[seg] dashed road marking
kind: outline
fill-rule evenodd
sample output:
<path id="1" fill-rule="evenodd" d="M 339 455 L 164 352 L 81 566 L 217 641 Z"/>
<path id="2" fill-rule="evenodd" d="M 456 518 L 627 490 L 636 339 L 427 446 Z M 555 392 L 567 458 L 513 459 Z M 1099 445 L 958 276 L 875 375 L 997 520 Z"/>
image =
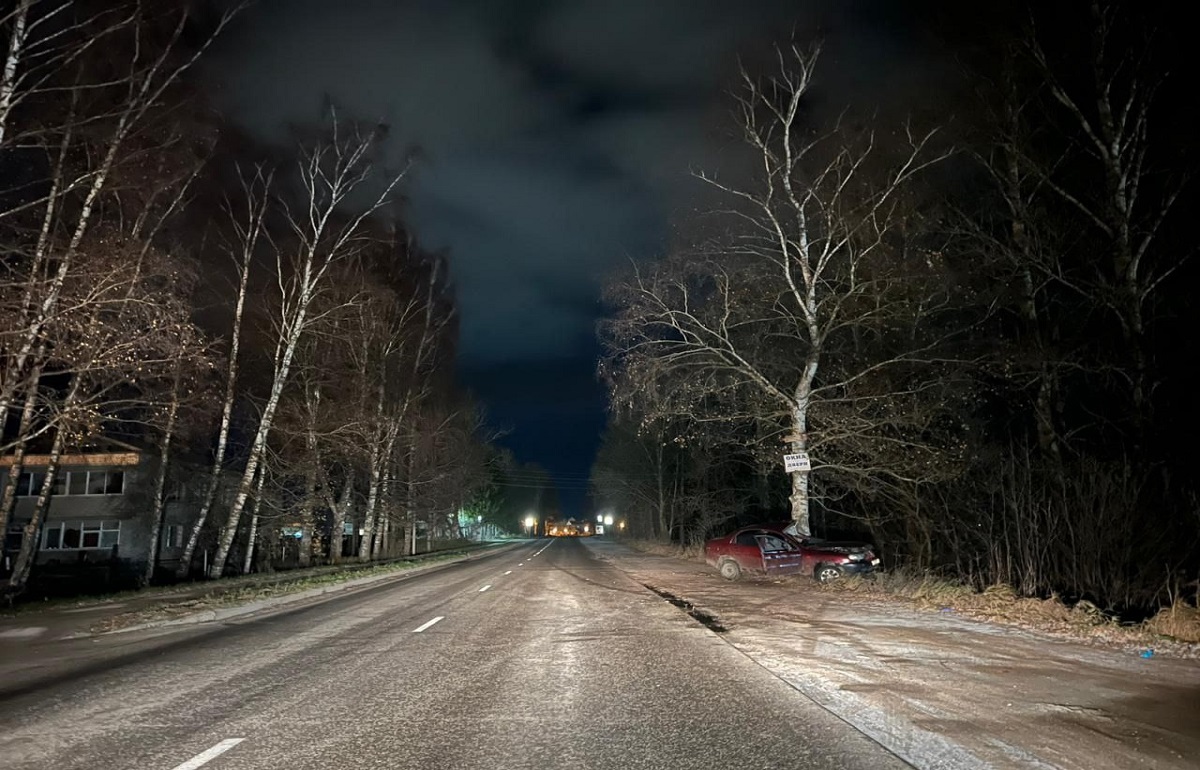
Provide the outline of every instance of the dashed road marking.
<path id="1" fill-rule="evenodd" d="M 507 571 L 502 574 L 506 575 L 510 575 L 512 573 L 512 569 Z"/>
<path id="2" fill-rule="evenodd" d="M 413 630 L 413 633 L 419 633 L 424 631 L 431 627 L 437 623 L 444 619 L 444 616 L 438 616 L 425 623 Z"/>
<path id="3" fill-rule="evenodd" d="M 177 765 L 173 770 L 194 770 L 200 767 L 234 747 L 243 741 L 243 738 L 230 738 L 222 741 L 195 756 L 181 764 Z"/>
<path id="4" fill-rule="evenodd" d="M 479 592 L 484 592 L 490 589 L 492 585 L 488 584 L 479 589 Z"/>

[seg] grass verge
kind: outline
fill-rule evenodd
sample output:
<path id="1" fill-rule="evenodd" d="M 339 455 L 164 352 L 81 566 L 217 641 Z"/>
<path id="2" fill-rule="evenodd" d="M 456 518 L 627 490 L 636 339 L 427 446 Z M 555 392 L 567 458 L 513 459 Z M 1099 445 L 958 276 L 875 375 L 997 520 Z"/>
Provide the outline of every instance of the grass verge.
<path id="1" fill-rule="evenodd" d="M 1090 602 L 1081 601 L 1069 606 L 1057 596 L 1041 599 L 1021 596 L 1008 585 L 994 585 L 980 592 L 966 584 L 927 573 L 900 569 L 879 573 L 867 579 L 852 577 L 822 586 L 806 577 L 795 577 L 796 582 L 824 591 L 882 599 L 903 600 L 917 607 L 933 611 L 951 611 L 980 620 L 1050 633 L 1073 639 L 1149 649 L 1175 648 L 1176 652 L 1190 656 L 1200 654 L 1200 608 L 1180 600 L 1141 623 L 1132 624 L 1122 623 Z M 642 540 L 628 540 L 625 544 L 642 553 L 692 560 L 703 559 L 701 546 L 687 548 L 674 544 Z"/>
<path id="2" fill-rule="evenodd" d="M 192 582 L 93 596 L 55 599 L 23 603 L 0 612 L 0 618 L 18 618 L 39 613 L 94 608 L 112 604 L 114 610 L 124 606 L 128 608 L 96 621 L 89 629 L 94 634 L 162 620 L 171 620 L 200 612 L 234 606 L 359 579 L 407 571 L 423 566 L 456 558 L 487 547 L 476 545 L 472 547 L 457 547 L 383 563 L 350 563 L 226 578 L 218 581 Z"/>
<path id="3" fill-rule="evenodd" d="M 1008 585 L 995 585 L 981 591 L 959 582 L 929 574 L 900 569 L 881 573 L 867 579 L 855 577 L 820 586 L 820 590 L 904 599 L 918 607 L 939 611 L 950 611 L 981 620 L 1062 635 L 1077 639 L 1151 648 L 1178 643 L 1189 645 L 1200 644 L 1200 610 L 1181 602 L 1161 610 L 1156 615 L 1141 623 L 1123 623 L 1086 600 L 1068 606 L 1057 595 L 1044 599 L 1020 596 Z"/>
<path id="4" fill-rule="evenodd" d="M 365 578 L 376 577 L 408 571 L 419 567 L 452 559 L 463 555 L 467 551 L 457 550 L 427 556 L 419 560 L 403 561 L 304 575 L 275 576 L 274 580 L 247 581 L 237 585 L 223 582 L 211 584 L 210 589 L 196 596 L 194 585 L 191 594 L 183 596 L 163 595 L 159 601 L 100 619 L 89 628 L 92 633 L 103 633 L 151 622 L 172 620 L 200 612 L 241 605 Z"/>

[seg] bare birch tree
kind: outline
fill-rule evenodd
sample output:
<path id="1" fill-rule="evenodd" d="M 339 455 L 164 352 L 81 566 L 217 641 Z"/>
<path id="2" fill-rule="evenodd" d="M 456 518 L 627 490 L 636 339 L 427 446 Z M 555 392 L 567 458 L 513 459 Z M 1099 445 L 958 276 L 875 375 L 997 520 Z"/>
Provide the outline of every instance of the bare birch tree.
<path id="1" fill-rule="evenodd" d="M 275 272 L 278 315 L 273 321 L 274 347 L 272 380 L 243 472 L 221 532 L 208 577 L 221 577 L 273 423 L 280 398 L 289 380 L 298 345 L 315 319 L 309 314 L 315 300 L 325 290 L 333 267 L 355 256 L 367 235 L 368 218 L 384 207 L 403 176 L 403 171 L 379 182 L 374 176 L 379 137 L 375 131 L 365 132 L 340 124 L 334 115 L 329 136 L 313 145 L 302 148 L 297 171 L 302 196 L 294 204 L 284 194 L 278 198 L 289 237 L 275 239 Z M 355 214 L 343 215 L 340 210 L 355 203 L 350 196 L 365 193 L 373 184 L 377 190 Z"/>
<path id="2" fill-rule="evenodd" d="M 921 558 L 941 550 L 940 562 L 976 563 L 961 569 L 982 585 L 999 580 L 1026 594 L 1086 594 L 1122 604 L 1151 603 L 1165 576 L 1189 561 L 1197 535 L 1176 512 L 1192 505 L 1192 494 L 1164 432 L 1176 415 L 1159 412 L 1167 400 L 1156 386 L 1180 359 L 1175 342 L 1164 339 L 1180 308 L 1166 304 L 1179 288 L 1169 286 L 1191 250 L 1180 203 L 1189 175 L 1188 161 L 1172 140 L 1171 99 L 1188 98 L 1184 90 L 1173 91 L 1161 55 L 1169 36 L 1151 29 L 1154 13 L 1113 3 L 1082 0 L 1069 18 L 1034 9 L 1033 24 L 1002 53 L 978 63 L 984 132 L 976 154 L 990 182 L 976 199 L 966 201 L 955 232 L 958 267 L 972 272 L 990 336 L 976 339 L 987 360 L 979 391 L 990 401 L 974 440 L 981 460 L 963 482 L 929 492 L 926 509 L 941 509 L 903 538 L 910 553 Z M 1041 25 L 1062 23 L 1052 34 Z"/>
<path id="3" fill-rule="evenodd" d="M 905 484 L 923 478 L 935 452 L 923 443 L 909 408 L 931 385 L 911 369 L 933 355 L 931 343 L 912 333 L 916 321 L 938 311 L 939 297 L 921 295 L 911 278 L 921 270 L 937 271 L 937 264 L 915 248 L 905 234 L 907 191 L 914 176 L 946 154 L 932 150 L 934 133 L 904 132 L 902 146 L 887 145 L 870 129 L 857 133 L 840 124 L 825 133 L 808 128 L 805 107 L 819 52 L 794 45 L 778 52 L 778 70 L 764 80 L 743 69 L 736 116 L 757 167 L 755 186 L 742 188 L 703 173 L 698 176 L 734 203 L 724 214 L 730 236 L 694 251 L 677 251 L 656 265 L 635 268 L 633 277 L 612 286 L 607 296 L 618 312 L 603 330 L 609 354 L 604 369 L 618 403 L 633 404 L 648 419 L 672 418 L 693 423 L 759 421 L 766 427 L 756 433 L 764 444 L 780 442 L 793 453 L 811 457 L 812 471 Z M 810 469 L 791 473 L 791 512 L 801 532 L 810 531 Z M 892 463 L 881 463 L 871 452 L 891 448 Z"/>
<path id="4" fill-rule="evenodd" d="M 113 72 L 101 72 L 106 82 L 97 85 L 81 81 L 91 73 L 78 58 L 68 55 L 67 60 L 77 71 L 58 73 L 70 82 L 63 122 L 42 134 L 49 134 L 46 149 L 56 171 L 47 194 L 33 198 L 3 212 L 5 218 L 22 212 L 41 220 L 41 235 L 28 257 L 27 288 L 20 309 L 20 333 L 5 344 L 5 364 L 0 370 L 0 424 L 5 418 L 34 351 L 38 349 L 40 332 L 57 311 L 59 298 L 75 257 L 94 220 L 98 201 L 105 192 L 128 139 L 158 106 L 165 93 L 192 67 L 239 8 L 226 12 L 213 34 L 197 47 L 181 56 L 180 40 L 189 17 L 185 9 L 176 13 L 168 40 L 155 46 L 145 39 L 154 21 L 140 4 L 128 4 L 123 22 L 110 23 L 110 11 L 81 21 L 70 29 L 83 37 L 85 47 L 94 37 L 121 33 L 111 46 L 126 55 L 109 60 Z M 69 169 L 64 162 L 81 138 L 76 134 L 80 123 L 93 116 L 78 113 L 79 102 L 87 89 L 88 105 L 96 101 L 95 89 L 118 93 L 116 105 L 101 104 L 105 126 L 96 146 L 84 148 L 96 162 L 82 169 Z M 70 207 L 61 204 L 65 195 L 78 195 L 78 204 Z M 48 25 L 46 34 L 56 36 L 59 31 Z M 89 126 L 89 135 L 96 135 L 95 126 Z M 33 45 L 26 38 L 22 46 Z"/>
<path id="5" fill-rule="evenodd" d="M 177 578 L 186 577 L 190 571 L 193 555 L 217 497 L 223 473 L 234 406 L 237 398 L 241 348 L 246 301 L 252 264 L 264 234 L 264 219 L 269 206 L 273 175 L 264 165 L 259 164 L 250 169 L 239 168 L 240 198 L 235 200 L 226 195 L 223 205 L 233 236 L 223 247 L 234 265 L 237 277 L 237 286 L 228 341 L 224 392 L 214 454 L 209 478 L 196 519 L 192 522 L 177 570 Z"/>
<path id="6" fill-rule="evenodd" d="M 481 441 L 486 435 L 481 413 L 470 404 L 431 403 L 426 404 L 406 421 L 402 443 L 404 454 L 402 482 L 405 502 L 402 513 L 408 520 L 409 534 L 406 538 L 409 553 L 415 553 L 415 524 L 424 522 L 428 547 L 434 537 L 447 535 L 457 528 L 457 513 L 468 499 L 488 482 L 487 461 Z M 381 548 L 386 552 L 386 538 L 381 538 Z"/>
<path id="7" fill-rule="evenodd" d="M 59 458 L 66 452 L 79 450 L 101 434 L 105 426 L 135 421 L 173 436 L 181 398 L 177 390 L 161 387 L 197 364 L 199 332 L 191 323 L 188 286 L 174 257 L 134 241 L 132 255 L 119 247 L 95 245 L 82 251 L 72 279 L 65 282 L 61 294 L 66 304 L 77 310 L 45 326 L 48 371 L 69 381 L 64 395 L 39 397 L 43 424 L 51 427 L 52 442 L 48 463 L 41 481 L 43 487 L 35 502 L 10 583 L 11 591 L 22 591 L 36 550 L 37 536 L 57 475 Z M 164 451 L 162 462 L 169 463 L 169 452 Z"/>
<path id="8" fill-rule="evenodd" d="M 179 426 L 185 410 L 195 406 L 197 398 L 197 370 L 206 369 L 209 362 L 203 349 L 204 341 L 193 337 L 189 328 L 183 327 L 184 332 L 172 364 L 166 403 L 151 411 L 158 411 L 147 422 L 158 429 L 158 463 L 149 513 L 150 526 L 146 561 L 140 581 L 141 585 L 149 585 L 154 579 L 159 559 L 162 523 L 166 512 L 169 481 L 175 457 L 175 448 L 180 436 Z"/>
<path id="9" fill-rule="evenodd" d="M 1164 223 L 1170 218 L 1187 182 L 1187 175 L 1155 167 L 1155 100 L 1166 74 L 1153 61 L 1153 39 L 1136 40 L 1132 46 L 1122 43 L 1137 32 L 1120 4 L 1093 0 L 1088 4 L 1090 56 L 1080 62 L 1079 58 L 1052 57 L 1034 34 L 1027 50 L 1057 109 L 1048 122 L 1068 138 L 1061 146 L 1069 147 L 1067 158 L 1023 154 L 1024 167 L 1039 178 L 1079 220 L 1100 248 L 1083 260 L 1081 268 L 1057 274 L 1054 278 L 1106 312 L 1117 326 L 1125 350 L 1118 370 L 1125 381 L 1134 424 L 1130 426 L 1135 445 L 1150 423 L 1154 380 L 1147 328 L 1158 293 L 1188 255 L 1173 249 L 1163 238 Z"/>
<path id="10" fill-rule="evenodd" d="M 385 541 L 379 507 L 388 488 L 401 484 L 395 470 L 414 460 L 411 447 L 401 440 L 403 430 L 434 391 L 432 375 L 445 360 L 445 337 L 456 310 L 448 300 L 445 267 L 439 258 L 426 263 L 412 262 L 410 279 L 379 309 L 371 326 L 372 347 L 365 350 L 375 360 L 368 381 L 374 387 L 373 412 L 368 421 L 370 456 L 368 471 L 368 488 L 359 558 L 364 560 L 378 557 Z M 412 520 L 412 506 L 406 504 L 407 516 Z"/>
<path id="11" fill-rule="evenodd" d="M 45 179 L 24 179 L 5 191 L 5 203 L 0 208 L 0 237 L 7 256 L 4 266 L 9 287 L 0 344 L 0 424 L 6 424 L 10 408 L 21 402 L 21 426 L 10 448 L 15 454 L 9 472 L 18 475 L 26 445 L 40 435 L 62 434 L 51 421 L 32 419 L 49 366 L 55 375 L 88 378 L 86 371 L 124 365 L 137 341 L 104 336 L 104 330 L 122 326 L 111 319 L 118 302 L 130 302 L 141 284 L 138 272 L 109 269 L 114 245 L 140 241 L 142 256 L 154 241 L 158 226 L 177 208 L 196 167 L 141 199 L 145 205 L 141 213 L 123 211 L 118 193 L 137 185 L 136 175 L 146 170 L 143 152 L 152 145 L 165 150 L 170 140 L 156 135 L 171 92 L 237 12 L 236 6 L 218 19 L 212 35 L 187 46 L 181 40 L 190 16 L 185 7 L 167 4 L 150 9 L 137 2 L 98 7 L 68 2 L 30 2 L 21 2 L 2 19 L 9 45 L 0 88 L 0 152 L 10 159 L 21 152 L 32 156 L 49 171 Z M 5 529 L 12 507 L 11 483 L 0 501 L 0 529 Z M 96 404 L 103 392 L 79 386 L 76 397 Z M 108 390 L 116 387 L 115 381 L 101 377 L 90 380 Z M 71 345 L 83 341 L 79 356 L 72 361 L 67 354 Z M 67 418 L 72 410 L 63 403 L 57 413 Z M 101 355 L 101 337 L 114 345 Z"/>

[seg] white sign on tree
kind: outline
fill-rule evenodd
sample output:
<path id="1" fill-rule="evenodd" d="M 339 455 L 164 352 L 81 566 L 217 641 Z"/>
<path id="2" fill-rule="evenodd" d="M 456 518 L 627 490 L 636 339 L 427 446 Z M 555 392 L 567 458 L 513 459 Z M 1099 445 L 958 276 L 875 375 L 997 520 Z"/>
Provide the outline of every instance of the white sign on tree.
<path id="1" fill-rule="evenodd" d="M 800 452 L 802 453 L 788 454 L 784 455 L 785 470 L 788 472 L 803 471 L 811 471 L 811 463 L 808 453 Z"/>

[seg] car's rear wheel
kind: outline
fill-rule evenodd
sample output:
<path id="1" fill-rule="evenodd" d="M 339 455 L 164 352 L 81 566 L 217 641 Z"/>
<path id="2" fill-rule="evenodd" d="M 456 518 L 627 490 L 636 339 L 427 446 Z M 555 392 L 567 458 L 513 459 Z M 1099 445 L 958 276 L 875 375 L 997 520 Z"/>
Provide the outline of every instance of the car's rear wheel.
<path id="1" fill-rule="evenodd" d="M 718 568 L 721 576 L 730 581 L 734 581 L 740 578 L 741 574 L 741 569 L 737 562 L 732 559 L 726 558 L 719 563 Z"/>
<path id="2" fill-rule="evenodd" d="M 829 564 L 819 564 L 814 571 L 814 576 L 817 581 L 821 583 L 829 583 L 841 579 L 843 575 L 842 569 L 835 565 Z"/>

